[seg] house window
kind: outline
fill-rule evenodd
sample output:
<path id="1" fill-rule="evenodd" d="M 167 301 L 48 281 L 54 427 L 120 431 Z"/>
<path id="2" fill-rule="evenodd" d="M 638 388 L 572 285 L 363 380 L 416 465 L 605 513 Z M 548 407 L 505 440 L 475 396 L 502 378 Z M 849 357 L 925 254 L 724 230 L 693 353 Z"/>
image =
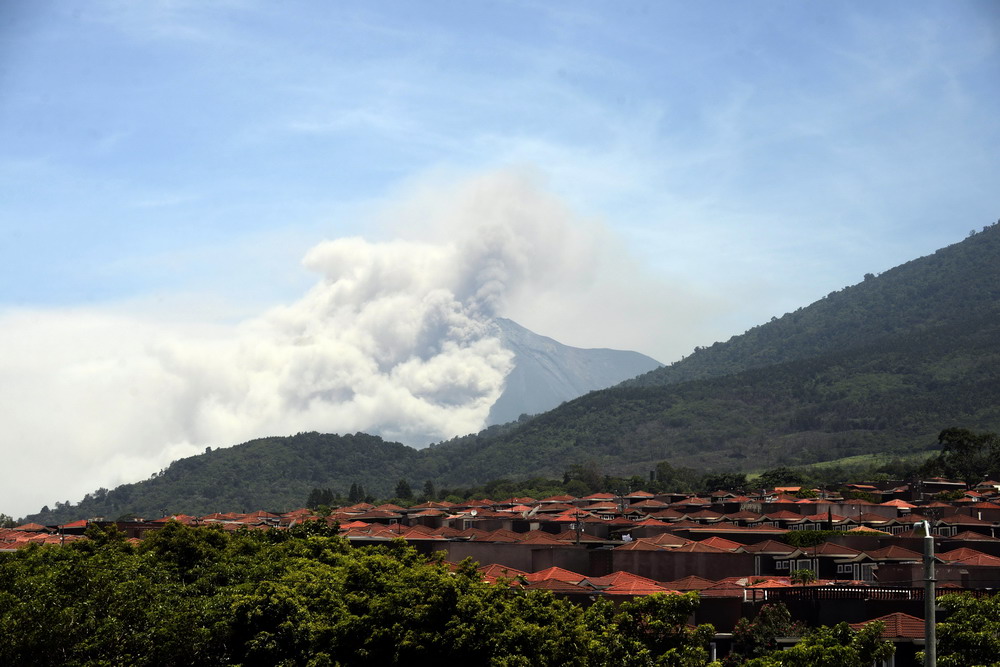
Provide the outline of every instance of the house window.
<path id="1" fill-rule="evenodd" d="M 790 561 L 782 561 L 780 560 L 776 562 L 776 570 L 786 570 L 790 569 Z"/>
<path id="2" fill-rule="evenodd" d="M 852 572 L 852 566 L 849 564 L 838 564 L 837 569 L 837 574 L 848 574 Z"/>

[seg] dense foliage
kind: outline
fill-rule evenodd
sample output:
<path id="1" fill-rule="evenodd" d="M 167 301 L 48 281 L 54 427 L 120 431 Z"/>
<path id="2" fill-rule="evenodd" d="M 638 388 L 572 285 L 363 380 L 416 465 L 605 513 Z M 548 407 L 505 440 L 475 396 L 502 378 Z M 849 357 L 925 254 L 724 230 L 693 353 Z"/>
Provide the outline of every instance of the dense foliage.
<path id="1" fill-rule="evenodd" d="M 753 618 L 747 617 L 740 618 L 733 630 L 733 650 L 723 663 L 727 667 L 734 667 L 747 661 L 767 655 L 779 649 L 778 638 L 801 636 L 805 629 L 801 623 L 792 620 L 789 610 L 782 602 L 763 605 Z"/>
<path id="2" fill-rule="evenodd" d="M 994 667 L 1000 665 L 1000 595 L 979 598 L 966 594 L 948 594 L 937 599 L 945 620 L 937 624 L 937 664 L 941 667 L 967 667 L 971 665 L 987 665 Z"/>
<path id="3" fill-rule="evenodd" d="M 696 349 L 693 354 L 671 365 L 647 373 L 627 383 L 640 386 L 662 385 L 728 375 L 750 369 L 803 359 L 878 341 L 888 336 L 908 333 L 966 319 L 972 313 L 995 309 L 1000 300 L 1000 225 L 999 220 L 960 242 L 939 250 L 932 255 L 913 260 L 876 276 L 867 273 L 862 282 L 835 292 L 812 304 L 752 329 L 723 343 Z"/>
<path id="4" fill-rule="evenodd" d="M 824 626 L 809 630 L 798 643 L 786 649 L 773 652 L 765 656 L 744 663 L 745 667 L 868 667 L 879 664 L 893 655 L 894 647 L 880 638 L 883 627 L 881 622 L 870 623 L 857 632 L 843 622 L 831 627 Z"/>
<path id="5" fill-rule="evenodd" d="M 400 541 L 383 547 L 354 549 L 314 524 L 290 531 L 242 531 L 234 534 L 208 528 L 192 528 L 173 522 L 135 547 L 113 533 L 90 532 L 93 539 L 58 547 L 35 547 L 0 557 L 0 664 L 63 665 L 103 664 L 154 665 L 227 664 L 258 665 L 389 665 L 397 664 L 542 665 L 705 665 L 706 647 L 714 632 L 711 626 L 690 627 L 686 623 L 698 604 L 696 595 L 653 595 L 615 605 L 600 599 L 587 608 L 554 598 L 550 593 L 484 582 L 472 563 L 464 563 L 456 570 L 419 555 Z"/>
<path id="6" fill-rule="evenodd" d="M 988 432 L 978 433 L 965 429 L 951 428 L 943 431 L 939 436 L 940 454 L 924 464 L 920 471 L 925 475 L 935 475 L 964 481 L 970 485 L 992 478 L 1000 478 L 1000 434 Z"/>

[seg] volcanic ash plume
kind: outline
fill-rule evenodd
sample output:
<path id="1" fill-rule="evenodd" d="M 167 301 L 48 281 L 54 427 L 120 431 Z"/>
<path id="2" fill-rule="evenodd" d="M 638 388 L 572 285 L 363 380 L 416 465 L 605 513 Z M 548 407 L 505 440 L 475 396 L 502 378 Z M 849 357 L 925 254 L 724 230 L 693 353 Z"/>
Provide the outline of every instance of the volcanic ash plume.
<path id="1" fill-rule="evenodd" d="M 517 176 L 495 173 L 446 192 L 418 193 L 413 202 L 392 208 L 400 229 L 394 240 L 377 243 L 350 237 L 321 243 L 308 252 L 303 263 L 322 278 L 297 301 L 235 326 L 169 326 L 102 310 L 36 311 L 0 314 L 0 342 L 10 354 L 0 364 L 0 396 L 9 408 L 4 425 L 20 445 L 6 469 L 17 472 L 44 458 L 53 494 L 69 495 L 144 476 L 176 458 L 258 437 L 312 430 L 340 433 L 366 431 L 416 446 L 481 429 L 511 367 L 512 354 L 501 346 L 493 320 L 510 296 L 557 287 L 561 279 L 576 280 L 590 252 L 560 204 Z M 11 490 L 24 483 L 24 499 L 40 493 L 12 471 L 1 481 Z"/>

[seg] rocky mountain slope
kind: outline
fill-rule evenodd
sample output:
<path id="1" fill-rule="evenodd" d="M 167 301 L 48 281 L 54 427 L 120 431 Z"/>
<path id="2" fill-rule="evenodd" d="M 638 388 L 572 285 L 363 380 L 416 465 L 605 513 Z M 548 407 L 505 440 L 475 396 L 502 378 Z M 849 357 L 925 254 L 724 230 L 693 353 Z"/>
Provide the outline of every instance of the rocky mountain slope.
<path id="1" fill-rule="evenodd" d="M 590 391 L 606 388 L 661 366 L 656 360 L 637 352 L 608 349 L 584 349 L 567 346 L 547 337 L 536 334 L 508 319 L 499 318 L 495 321 L 504 346 L 515 353 L 514 368 L 508 375 L 503 393 L 491 409 L 488 419 L 489 425 L 515 421 L 523 414 L 535 414 L 544 412 Z"/>

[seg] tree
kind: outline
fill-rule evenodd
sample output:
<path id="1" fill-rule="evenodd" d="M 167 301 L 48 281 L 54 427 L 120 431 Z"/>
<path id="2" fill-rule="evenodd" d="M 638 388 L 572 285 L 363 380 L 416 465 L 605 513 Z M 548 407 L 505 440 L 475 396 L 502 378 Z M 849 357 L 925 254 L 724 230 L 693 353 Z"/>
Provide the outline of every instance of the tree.
<path id="1" fill-rule="evenodd" d="M 698 474 L 696 470 L 684 467 L 674 466 L 667 461 L 662 461 L 657 464 L 655 474 L 657 486 L 660 491 L 673 492 L 684 492 L 693 491 L 697 484 Z"/>
<path id="2" fill-rule="evenodd" d="M 413 496 L 412 490 L 407 480 L 404 478 L 398 481 L 395 491 L 395 497 L 404 500 L 410 500 Z"/>
<path id="3" fill-rule="evenodd" d="M 583 484 L 586 489 L 585 495 L 596 492 L 602 487 L 602 482 L 604 477 L 598 465 L 595 461 L 588 461 L 583 464 L 573 464 L 564 472 L 563 483 L 568 484 L 574 480 Z"/>
<path id="4" fill-rule="evenodd" d="M 741 490 L 747 487 L 747 482 L 746 475 L 741 473 L 719 473 L 704 476 L 701 487 L 708 493 L 722 489 L 729 490 Z"/>
<path id="5" fill-rule="evenodd" d="M 16 524 L 15 520 L 10 516 L 0 512 L 0 528 L 15 528 Z"/>
<path id="6" fill-rule="evenodd" d="M 708 656 L 707 647 L 714 635 L 714 627 L 708 623 L 692 628 L 687 621 L 698 607 L 698 594 L 671 595 L 658 593 L 633 599 L 620 604 L 616 613 L 611 612 L 612 605 L 604 600 L 602 606 L 594 605 L 588 610 L 588 621 L 594 629 L 602 625 L 605 631 L 610 630 L 614 637 L 610 653 L 602 656 L 603 660 L 597 660 L 595 664 L 657 664 L 693 667 L 706 664 Z"/>
<path id="7" fill-rule="evenodd" d="M 119 533 L 91 527 L 88 539 L 57 546 L 32 546 L 0 558 L 0 664 L 62 665 L 75 664 L 156 666 L 194 664 L 341 665 L 458 664 L 481 665 L 673 665 L 693 667 L 707 663 L 707 644 L 714 632 L 710 624 L 692 628 L 687 623 L 698 604 L 697 595 L 655 595 L 615 604 L 601 598 L 588 608 L 555 597 L 548 591 L 526 591 L 502 582 L 489 585 L 469 559 L 451 569 L 437 557 L 426 558 L 400 539 L 377 547 L 352 547 L 322 522 L 309 520 L 290 529 L 226 531 L 171 522 L 135 547 Z"/>
<path id="8" fill-rule="evenodd" d="M 810 569 L 800 569 L 793 571 L 790 575 L 791 584 L 798 584 L 804 586 L 807 584 L 812 583 L 816 581 L 816 575 L 814 571 Z"/>
<path id="9" fill-rule="evenodd" d="M 745 662 L 746 667 L 869 667 L 887 659 L 894 654 L 894 646 L 880 637 L 884 626 L 881 622 L 868 623 L 859 631 L 852 630 L 848 624 L 842 622 L 833 627 L 823 626 L 808 631 L 798 643 L 784 650 L 777 650 L 766 656 Z"/>
<path id="10" fill-rule="evenodd" d="M 733 651 L 727 658 L 725 665 L 737 665 L 746 660 L 761 657 L 778 649 L 777 637 L 801 636 L 803 629 L 801 623 L 793 622 L 786 606 L 782 602 L 763 605 L 752 620 L 746 617 L 740 618 L 733 631 Z"/>
<path id="11" fill-rule="evenodd" d="M 937 475 L 960 479 L 971 485 L 982 481 L 985 476 L 996 476 L 1000 469 L 1000 435 L 990 432 L 977 433 L 966 429 L 950 428 L 942 431 L 938 437 L 938 443 L 941 447 L 940 454 L 926 463 L 919 471 L 921 475 Z"/>
<path id="12" fill-rule="evenodd" d="M 331 488 L 322 489 L 318 488 L 313 488 L 308 497 L 306 503 L 306 507 L 314 510 L 322 506 L 328 506 L 332 504 L 335 499 L 335 495 Z"/>
<path id="13" fill-rule="evenodd" d="M 762 473 L 754 480 L 754 484 L 761 488 L 772 489 L 779 486 L 790 486 L 801 485 L 806 482 L 805 478 L 803 474 L 788 467 L 784 466 L 768 470 Z"/>
<path id="14" fill-rule="evenodd" d="M 428 500 L 434 500 L 436 497 L 436 491 L 435 486 L 432 480 L 429 479 L 425 481 L 423 488 L 423 493 L 424 497 Z"/>
<path id="15" fill-rule="evenodd" d="M 937 624 L 937 664 L 941 667 L 964 667 L 970 665 L 997 665 L 1000 654 L 1000 595 L 978 598 L 965 594 L 949 594 L 938 597 L 938 604 L 944 609 L 946 620 Z"/>
<path id="16" fill-rule="evenodd" d="M 348 500 L 353 503 L 363 502 L 366 498 L 363 486 L 355 482 L 354 481 L 351 485 L 348 496 Z"/>

